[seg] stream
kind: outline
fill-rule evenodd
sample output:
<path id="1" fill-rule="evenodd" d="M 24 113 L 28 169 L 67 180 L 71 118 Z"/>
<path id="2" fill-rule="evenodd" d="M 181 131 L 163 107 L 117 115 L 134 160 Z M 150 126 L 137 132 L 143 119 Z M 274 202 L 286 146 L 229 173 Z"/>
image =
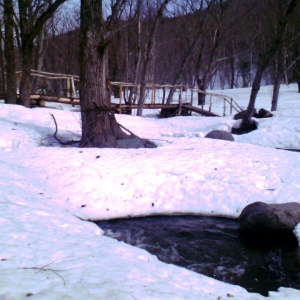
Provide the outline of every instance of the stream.
<path id="1" fill-rule="evenodd" d="M 264 241 L 251 242 L 241 239 L 238 232 L 238 220 L 225 218 L 190 216 L 156 216 L 152 217 L 113 220 L 96 222 L 99 227 L 104 230 L 105 235 L 138 247 L 142 248 L 155 255 L 163 262 L 174 264 L 225 282 L 242 286 L 250 292 L 255 292 L 267 296 L 269 291 L 275 291 L 282 286 L 300 289 L 300 252 L 296 245 L 276 244 L 271 244 Z"/>

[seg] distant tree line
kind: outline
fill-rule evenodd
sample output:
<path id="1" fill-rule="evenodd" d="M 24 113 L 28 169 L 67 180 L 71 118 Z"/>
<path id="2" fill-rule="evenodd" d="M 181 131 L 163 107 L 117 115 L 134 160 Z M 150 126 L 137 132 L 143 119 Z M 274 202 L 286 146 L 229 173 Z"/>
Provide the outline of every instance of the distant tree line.
<path id="1" fill-rule="evenodd" d="M 300 90 L 300 28 L 299 23 L 300 13 L 299 0 L 169 0 L 113 0 L 110 6 L 103 5 L 105 46 L 107 53 L 109 80 L 139 83 L 151 82 L 161 84 L 180 84 L 197 86 L 201 90 L 221 88 L 251 87 L 256 82 L 275 85 L 271 110 L 276 110 L 280 83 L 297 82 Z M 80 41 L 80 6 L 61 6 L 66 0 L 5 0 L 0 6 L 0 93 L 5 95 L 6 103 L 18 103 L 29 106 L 28 97 L 33 80 L 29 75 L 30 69 L 79 75 L 80 71 L 79 45 Z M 18 69 L 23 72 L 20 100 L 16 99 L 12 92 L 16 87 L 16 78 L 14 74 Z M 203 104 L 205 100 L 203 94 L 199 94 L 198 104 Z M 132 90 L 131 99 L 134 100 L 136 91 Z M 173 100 L 171 90 L 168 101 Z"/>

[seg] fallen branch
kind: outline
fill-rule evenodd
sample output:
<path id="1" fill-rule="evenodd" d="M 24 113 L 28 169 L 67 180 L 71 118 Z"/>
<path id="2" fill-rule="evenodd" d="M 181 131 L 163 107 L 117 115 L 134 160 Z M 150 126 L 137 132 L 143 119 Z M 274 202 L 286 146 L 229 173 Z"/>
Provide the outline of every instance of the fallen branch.
<path id="1" fill-rule="evenodd" d="M 146 149 L 147 148 L 156 148 L 157 146 L 152 142 L 150 140 L 144 139 L 141 138 L 125 127 L 119 123 L 118 124 L 119 126 L 130 133 L 132 136 L 140 140 Z"/>
<path id="2" fill-rule="evenodd" d="M 44 266 L 40 267 L 28 267 L 18 268 L 21 269 L 29 269 L 41 271 L 50 271 L 54 273 L 61 278 L 64 284 L 65 287 L 66 285 L 64 278 L 58 273 L 56 272 L 64 271 L 66 270 L 58 270 L 49 268 L 45 268 L 48 266 L 56 262 L 64 259 L 68 257 L 65 257 L 65 258 L 58 259 L 53 261 L 49 263 Z M 67 256 L 69 257 L 71 256 Z"/>
<path id="3" fill-rule="evenodd" d="M 57 137 L 58 128 L 56 120 L 53 114 L 51 114 L 52 117 L 54 121 L 55 125 L 55 132 L 53 136 L 55 139 L 56 140 L 61 144 L 64 145 L 69 145 L 73 144 L 78 143 L 81 141 L 79 140 L 73 140 L 65 142 L 61 140 Z"/>

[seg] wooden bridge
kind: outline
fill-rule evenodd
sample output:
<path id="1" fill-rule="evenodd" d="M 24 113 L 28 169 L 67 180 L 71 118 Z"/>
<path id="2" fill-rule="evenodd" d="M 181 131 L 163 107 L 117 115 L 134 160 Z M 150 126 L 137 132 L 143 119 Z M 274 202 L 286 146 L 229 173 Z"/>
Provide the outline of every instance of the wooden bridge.
<path id="1" fill-rule="evenodd" d="M 181 114 L 182 112 L 189 113 L 194 112 L 206 116 L 222 116 L 242 111 L 242 108 L 231 97 L 219 94 L 211 93 L 202 91 L 196 88 L 183 85 L 169 85 L 147 84 L 146 89 L 146 96 L 143 109 L 159 109 L 170 112 L 172 114 Z M 32 90 L 34 91 L 31 95 L 31 100 L 36 102 L 40 106 L 45 106 L 45 102 L 54 102 L 74 105 L 80 105 L 79 93 L 75 86 L 79 83 L 79 76 L 73 75 L 44 72 L 40 72 L 32 70 L 33 83 Z M 116 112 L 121 113 L 130 113 L 138 107 L 138 102 L 140 91 L 140 85 L 136 85 L 131 83 L 117 82 L 109 82 L 108 87 L 111 92 L 111 103 Z M 166 91 L 172 88 L 176 89 L 173 97 L 172 104 L 166 104 L 165 99 Z M 206 104 L 201 106 L 196 106 L 192 104 L 198 99 L 198 93 L 206 94 Z M 18 72 L 18 90 L 21 82 L 21 72 Z M 131 91 L 135 91 L 133 100 L 129 101 Z"/>

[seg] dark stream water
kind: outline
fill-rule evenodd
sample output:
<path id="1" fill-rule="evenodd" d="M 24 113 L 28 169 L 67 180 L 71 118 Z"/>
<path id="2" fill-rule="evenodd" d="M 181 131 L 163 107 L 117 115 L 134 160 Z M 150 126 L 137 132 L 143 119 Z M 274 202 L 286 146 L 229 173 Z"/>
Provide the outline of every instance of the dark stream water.
<path id="1" fill-rule="evenodd" d="M 269 291 L 275 291 L 281 286 L 300 289 L 300 251 L 293 245 L 284 244 L 272 245 L 263 241 L 255 242 L 246 242 L 239 237 L 237 220 L 223 218 L 188 216 L 160 216 L 158 217 L 150 217 L 130 219 L 121 219 L 97 222 L 98 226 L 103 229 L 106 235 L 135 246 L 142 248 L 155 255 L 162 261 L 184 267 L 195 272 L 209 276 L 225 282 L 242 286 L 250 292 L 256 292 L 266 296 Z"/>

